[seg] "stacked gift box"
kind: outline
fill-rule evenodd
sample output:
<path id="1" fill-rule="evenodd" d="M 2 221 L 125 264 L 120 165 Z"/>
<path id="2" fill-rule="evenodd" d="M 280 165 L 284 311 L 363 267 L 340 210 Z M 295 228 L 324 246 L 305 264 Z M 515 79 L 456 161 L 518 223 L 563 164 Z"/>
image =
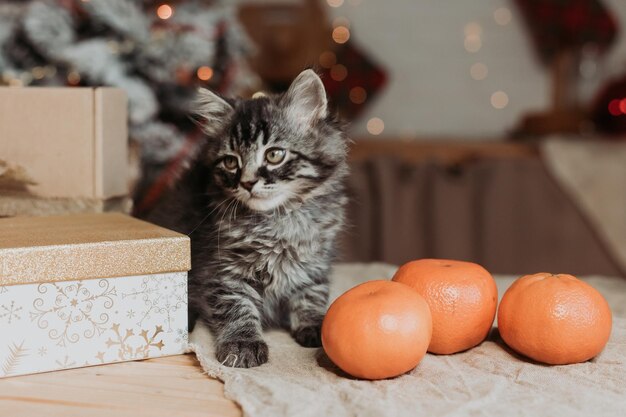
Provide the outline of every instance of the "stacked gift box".
<path id="1" fill-rule="evenodd" d="M 45 215 L 75 212 L 98 212 L 113 211 L 128 212 L 131 207 L 128 188 L 128 166 L 127 101 L 124 91 L 114 88 L 23 88 L 0 87 L 0 217 L 23 215 Z"/>

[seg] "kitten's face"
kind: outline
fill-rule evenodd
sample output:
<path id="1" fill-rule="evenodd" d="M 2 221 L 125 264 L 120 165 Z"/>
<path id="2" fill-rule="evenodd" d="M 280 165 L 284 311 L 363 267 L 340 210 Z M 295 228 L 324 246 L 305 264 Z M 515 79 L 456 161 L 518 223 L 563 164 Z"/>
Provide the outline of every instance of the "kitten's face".
<path id="1" fill-rule="evenodd" d="M 280 97 L 270 97 L 241 101 L 231 105 L 216 96 L 211 96 L 211 106 L 215 106 L 215 98 L 222 101 L 219 105 L 228 106 L 220 110 L 223 115 L 211 119 L 207 117 L 208 122 L 219 123 L 216 119 L 229 120 L 215 132 L 217 142 L 208 156 L 212 165 L 215 183 L 231 196 L 255 211 L 271 211 L 292 201 L 303 201 L 320 190 L 339 164 L 344 163 L 346 150 L 345 140 L 341 131 L 327 118 L 326 99 L 320 79 L 311 71 L 305 71 L 294 82 L 287 93 Z"/>
<path id="2" fill-rule="evenodd" d="M 275 209 L 290 200 L 302 198 L 323 179 L 315 164 L 302 158 L 297 142 L 293 140 L 295 133 L 279 129 L 281 115 L 280 109 L 268 99 L 264 98 L 241 103 L 235 111 L 230 128 L 225 133 L 225 137 L 215 159 L 214 172 L 216 183 L 224 188 L 226 192 L 254 210 L 263 211 Z"/>

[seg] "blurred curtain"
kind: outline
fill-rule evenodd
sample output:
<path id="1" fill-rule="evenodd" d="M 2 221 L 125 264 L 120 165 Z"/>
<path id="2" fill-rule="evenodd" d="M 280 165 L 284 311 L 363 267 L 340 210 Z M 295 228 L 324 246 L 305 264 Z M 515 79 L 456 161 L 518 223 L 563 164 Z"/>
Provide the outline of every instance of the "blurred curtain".
<path id="1" fill-rule="evenodd" d="M 397 264 L 423 257 L 451 258 L 478 262 L 494 273 L 524 274 L 545 271 L 558 273 L 620 275 L 620 271 L 584 218 L 550 176 L 539 158 L 490 158 L 471 160 L 459 165 L 447 166 L 434 162 L 413 163 L 385 157 L 373 157 L 353 163 L 349 184 L 351 200 L 348 215 L 349 225 L 342 238 L 343 261 L 381 261 Z"/>

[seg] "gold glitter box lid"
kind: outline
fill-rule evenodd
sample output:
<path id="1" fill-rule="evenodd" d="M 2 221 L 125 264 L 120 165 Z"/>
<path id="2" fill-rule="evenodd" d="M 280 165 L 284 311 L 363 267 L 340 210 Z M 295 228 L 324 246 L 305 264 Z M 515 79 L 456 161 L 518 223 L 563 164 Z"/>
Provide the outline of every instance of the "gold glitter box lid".
<path id="1" fill-rule="evenodd" d="M 62 216 L 38 217 L 21 217 L 0 219 L 0 285 L 7 285 L 116 277 L 186 271 L 191 268 L 190 251 L 190 239 L 185 235 L 121 214 L 77 214 Z"/>

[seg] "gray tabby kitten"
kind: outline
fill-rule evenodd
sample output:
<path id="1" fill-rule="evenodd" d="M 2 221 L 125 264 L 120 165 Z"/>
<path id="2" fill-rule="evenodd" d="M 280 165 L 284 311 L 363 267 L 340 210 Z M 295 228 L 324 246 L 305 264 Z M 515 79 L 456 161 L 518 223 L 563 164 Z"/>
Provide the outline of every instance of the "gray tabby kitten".
<path id="1" fill-rule="evenodd" d="M 347 200 L 342 183 L 348 172 L 346 160 L 347 139 L 337 119 L 329 113 L 323 84 L 313 70 L 306 70 L 299 75 L 284 95 L 246 100 L 225 100 L 207 90 L 201 90 L 197 113 L 202 119 L 208 139 L 197 157 L 180 179 L 173 192 L 151 218 L 156 223 L 190 235 L 192 246 L 192 268 L 189 279 L 190 310 L 208 325 L 215 337 L 217 359 L 226 366 L 247 368 L 260 365 L 268 361 L 268 348 L 262 337 L 262 329 L 268 327 L 285 327 L 300 345 L 310 347 L 321 346 L 320 327 L 326 310 L 328 298 L 328 276 L 334 253 L 335 238 L 344 221 L 344 206 Z"/>

